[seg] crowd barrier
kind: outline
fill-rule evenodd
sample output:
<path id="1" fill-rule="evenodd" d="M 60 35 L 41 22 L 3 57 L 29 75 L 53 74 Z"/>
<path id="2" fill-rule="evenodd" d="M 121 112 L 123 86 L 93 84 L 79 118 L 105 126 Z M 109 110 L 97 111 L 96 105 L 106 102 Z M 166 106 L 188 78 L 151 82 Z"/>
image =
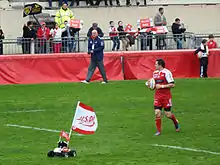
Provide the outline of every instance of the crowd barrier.
<path id="1" fill-rule="evenodd" d="M 62 82 L 78 82 L 85 79 L 90 59 L 90 55 L 83 53 L 79 53 L 75 54 L 64 54 L 30 55 L 14 55 L 0 56 L 0 84 L 32 84 L 39 83 Z M 120 80 L 143 79 L 147 79 L 151 77 L 154 70 L 155 60 L 158 58 L 163 58 L 166 62 L 166 67 L 172 71 L 174 78 L 194 78 L 199 77 L 199 61 L 197 57 L 193 55 L 193 50 L 177 50 L 173 51 L 148 51 L 136 52 L 138 51 L 130 52 L 113 52 L 105 53 L 104 63 L 108 79 L 111 80 Z M 208 73 L 210 77 L 220 77 L 220 49 L 212 50 L 210 52 Z M 91 80 L 101 80 L 101 76 L 97 68 Z"/>
<path id="2" fill-rule="evenodd" d="M 155 61 L 160 58 L 165 60 L 166 64 L 166 67 L 172 71 L 174 77 L 181 78 L 189 78 L 198 77 L 199 73 L 199 62 L 197 58 L 193 55 L 193 51 L 185 50 L 187 51 L 180 51 L 176 50 L 174 51 L 169 51 L 153 52 L 155 51 L 147 52 L 138 52 L 133 54 L 127 53 L 124 54 L 124 71 L 125 79 L 145 79 L 151 77 L 152 77 L 152 72 L 154 71 L 155 67 Z"/>

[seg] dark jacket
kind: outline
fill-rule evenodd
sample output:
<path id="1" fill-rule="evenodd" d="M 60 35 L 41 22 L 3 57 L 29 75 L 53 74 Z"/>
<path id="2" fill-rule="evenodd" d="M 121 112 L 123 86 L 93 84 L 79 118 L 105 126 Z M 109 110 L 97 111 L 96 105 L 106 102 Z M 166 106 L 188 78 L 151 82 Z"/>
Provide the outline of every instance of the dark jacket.
<path id="1" fill-rule="evenodd" d="M 119 35 L 120 40 L 121 38 L 126 37 L 126 34 L 128 33 L 124 32 L 124 30 L 123 26 L 118 26 L 117 31 L 118 29 Z"/>
<path id="2" fill-rule="evenodd" d="M 76 30 L 74 28 L 70 27 L 69 26 L 69 31 L 71 36 L 74 37 L 74 35 L 76 32 Z M 68 37 L 68 34 L 66 29 L 62 34 L 61 37 Z"/>
<path id="3" fill-rule="evenodd" d="M 201 58 L 207 58 L 208 56 L 208 47 L 206 46 L 202 46 L 205 48 L 201 48 L 201 45 L 199 48 L 198 47 L 194 53 L 194 55 L 196 55 L 200 52 L 202 52 L 202 54 Z"/>
<path id="4" fill-rule="evenodd" d="M 103 60 L 104 52 L 103 53 L 104 49 L 104 40 L 103 40 L 99 37 L 97 37 L 94 39 L 90 37 L 88 41 L 88 53 L 91 54 L 91 57 L 93 61 L 101 61 Z M 90 52 L 93 51 L 93 53 Z"/>
<path id="5" fill-rule="evenodd" d="M 174 23 L 173 22 L 171 29 L 172 27 L 172 32 L 174 36 L 174 38 L 181 38 L 182 39 L 183 35 L 182 37 L 182 33 L 183 33 L 187 30 L 184 28 L 179 28 L 182 26 L 180 24 Z"/>
<path id="6" fill-rule="evenodd" d="M 0 41 L 1 43 L 3 38 L 4 39 L 5 38 L 3 34 L 3 30 L 1 28 L 0 31 Z"/>
<path id="7" fill-rule="evenodd" d="M 98 33 L 99 38 L 100 37 L 103 37 L 104 35 L 104 34 L 101 29 L 102 28 L 97 27 L 97 29 L 96 29 Z M 91 37 L 92 33 L 92 32 L 94 29 L 95 28 L 91 27 L 88 32 L 87 35 L 87 37 Z"/>
<path id="8" fill-rule="evenodd" d="M 30 29 L 26 26 L 24 26 L 23 29 L 23 38 L 28 38 L 29 39 L 33 38 L 36 39 L 36 31 L 32 29 Z"/>

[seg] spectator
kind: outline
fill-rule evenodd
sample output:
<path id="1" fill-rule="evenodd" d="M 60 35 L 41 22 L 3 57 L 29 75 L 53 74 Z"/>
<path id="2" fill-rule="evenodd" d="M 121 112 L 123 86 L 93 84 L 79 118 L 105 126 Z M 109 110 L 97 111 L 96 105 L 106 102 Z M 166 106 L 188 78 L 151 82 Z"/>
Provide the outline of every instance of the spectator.
<path id="1" fill-rule="evenodd" d="M 66 30 L 62 33 L 62 39 L 63 51 L 66 53 L 74 52 L 76 48 L 75 37 L 75 32 L 73 28 L 71 27 L 70 26 L 67 21 L 64 22 Z"/>
<path id="2" fill-rule="evenodd" d="M 209 49 L 213 49 L 218 47 L 217 44 L 214 40 L 214 35 L 212 34 L 210 34 L 208 38 L 209 38 L 208 43 L 207 41 L 207 45 Z"/>
<path id="3" fill-rule="evenodd" d="M 201 44 L 199 48 L 194 52 L 194 55 L 197 55 L 200 61 L 200 78 L 208 78 L 207 70 L 208 68 L 208 62 L 209 50 L 207 44 L 207 40 L 205 39 L 203 39 Z"/>
<path id="4" fill-rule="evenodd" d="M 118 37 L 118 32 L 115 26 L 113 21 L 109 21 L 111 22 L 108 24 L 110 24 L 109 33 L 110 38 L 113 42 L 112 52 L 113 50 L 114 52 L 116 48 L 117 52 L 120 48 L 120 41 Z M 117 45 L 117 49 L 116 47 Z"/>
<path id="5" fill-rule="evenodd" d="M 141 42 L 141 50 L 151 50 L 153 49 L 153 32 L 146 27 L 147 28 L 143 27 L 145 28 L 140 29 L 142 28 L 138 28 L 139 37 Z M 149 46 L 149 49 L 148 48 Z"/>
<path id="6" fill-rule="evenodd" d="M 186 30 L 187 29 L 182 26 L 184 25 L 181 25 L 180 20 L 179 18 L 176 18 L 174 24 L 173 22 L 171 29 L 172 27 L 173 38 L 174 36 L 174 41 L 175 41 L 177 45 L 177 49 L 182 49 L 182 46 L 183 34 Z"/>
<path id="7" fill-rule="evenodd" d="M 144 0 L 144 6 L 147 6 L 147 0 Z M 149 0 L 152 1 L 154 0 Z"/>
<path id="8" fill-rule="evenodd" d="M 99 3 L 100 5 L 101 0 L 97 0 L 95 5 L 99 6 Z M 120 6 L 120 2 L 121 1 L 117 0 L 116 1 L 117 6 Z M 109 0 L 109 5 L 112 6 L 113 6 L 112 0 Z M 108 6 L 108 4 L 107 0 L 104 0 L 105 6 Z"/>
<path id="9" fill-rule="evenodd" d="M 59 6 L 61 6 L 63 2 L 67 4 L 68 4 L 68 0 L 59 0 Z M 52 0 L 48 0 L 49 5 L 49 9 L 53 8 L 52 7 Z"/>
<path id="10" fill-rule="evenodd" d="M 79 1 L 81 0 L 72 0 L 71 1 L 70 7 L 73 7 L 74 6 L 74 2 L 76 1 L 76 6 L 79 6 Z"/>
<path id="11" fill-rule="evenodd" d="M 49 45 L 50 33 L 50 29 L 46 27 L 46 23 L 44 22 L 39 23 L 41 24 L 41 27 L 38 28 L 37 33 L 38 42 L 39 46 L 38 44 L 39 48 L 39 53 L 49 53 Z"/>
<path id="12" fill-rule="evenodd" d="M 35 41 L 33 40 L 36 39 L 36 32 L 33 28 L 33 23 L 30 21 L 28 21 L 26 26 L 25 24 L 23 27 L 23 35 L 22 44 L 22 48 L 23 54 L 32 54 L 30 53 L 35 51 L 31 51 L 31 42 Z"/>
<path id="13" fill-rule="evenodd" d="M 92 33 L 93 30 L 97 30 L 98 34 L 99 37 L 103 37 L 104 35 L 104 34 L 101 29 L 102 28 L 99 28 L 97 23 L 93 23 L 92 26 L 93 27 L 90 27 L 89 31 L 88 29 L 87 37 L 91 37 Z"/>
<path id="14" fill-rule="evenodd" d="M 1 41 L 5 38 L 4 35 L 3 31 L 0 25 L 0 55 L 3 55 L 3 41 Z"/>
<path id="15" fill-rule="evenodd" d="M 127 51 L 129 46 L 129 40 L 126 35 L 128 34 L 125 32 L 124 31 L 123 23 L 124 22 L 120 21 L 118 23 L 118 28 L 117 29 L 119 33 L 119 38 L 122 42 L 122 47 L 123 51 Z"/>
<path id="16" fill-rule="evenodd" d="M 91 54 L 91 59 L 90 64 L 89 66 L 87 75 L 86 80 L 80 82 L 88 84 L 96 68 L 97 66 L 102 76 L 103 80 L 102 84 L 103 83 L 107 83 L 106 73 L 105 70 L 103 62 L 104 54 L 104 40 L 101 39 L 98 35 L 97 29 L 92 31 L 92 36 L 89 38 L 88 43 L 88 54 Z"/>
<path id="17" fill-rule="evenodd" d="M 65 24 L 63 23 L 66 21 L 68 22 L 75 17 L 73 17 L 73 12 L 68 8 L 68 4 L 67 3 L 63 3 L 63 4 L 59 11 L 57 11 L 55 18 L 55 22 L 58 24 L 61 29 L 64 28 L 65 28 Z"/>
<path id="18" fill-rule="evenodd" d="M 87 6 L 91 6 L 89 5 L 94 6 L 93 0 L 86 0 L 86 2 Z"/>
<path id="19" fill-rule="evenodd" d="M 164 8 L 159 8 L 159 14 L 158 12 L 154 18 L 154 22 L 155 26 L 166 26 L 167 24 L 166 17 L 164 15 Z"/>
<path id="20" fill-rule="evenodd" d="M 65 3 L 65 5 L 66 3 L 68 7 L 68 0 L 59 0 L 59 7 L 63 6 L 61 5 Z"/>
<path id="21" fill-rule="evenodd" d="M 126 6 L 129 6 L 127 7 L 131 6 L 131 0 L 126 0 Z M 138 0 L 134 0 L 136 1 L 136 5 L 139 6 L 140 5 L 140 1 Z"/>
<path id="22" fill-rule="evenodd" d="M 154 22 L 155 26 L 166 26 L 167 24 L 166 17 L 164 15 L 164 8 L 159 8 L 159 14 L 158 12 L 154 18 Z M 166 36 L 165 34 L 159 34 L 161 35 L 157 35 L 156 38 L 156 45 L 158 50 L 162 50 L 163 48 L 164 46 L 165 48 L 166 44 L 165 40 Z"/>
<path id="23" fill-rule="evenodd" d="M 51 29 L 50 34 L 52 36 L 53 40 L 53 52 L 56 53 L 60 53 L 62 45 L 62 39 L 61 37 L 62 33 L 67 29 L 63 29 L 59 28 L 58 24 L 56 22 L 54 29 Z"/>

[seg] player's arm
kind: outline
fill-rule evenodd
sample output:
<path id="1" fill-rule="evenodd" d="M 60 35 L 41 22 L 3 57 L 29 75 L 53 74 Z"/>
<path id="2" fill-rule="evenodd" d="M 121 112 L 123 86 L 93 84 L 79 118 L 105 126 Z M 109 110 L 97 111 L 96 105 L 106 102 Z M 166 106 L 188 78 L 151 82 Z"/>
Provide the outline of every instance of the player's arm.
<path id="1" fill-rule="evenodd" d="M 157 84 L 156 87 L 158 89 L 160 89 L 163 88 L 161 89 L 166 88 L 174 88 L 175 86 L 174 82 L 171 82 L 171 83 L 163 85 Z M 159 85 L 159 86 L 158 87 L 158 85 Z"/>
<path id="2" fill-rule="evenodd" d="M 200 47 L 197 49 L 196 50 L 194 53 L 194 55 L 196 55 L 201 51 L 202 51 L 201 47 Z"/>
<path id="3" fill-rule="evenodd" d="M 159 89 L 170 88 L 174 88 L 175 86 L 173 77 L 171 72 L 170 71 L 165 74 L 166 81 L 167 79 L 168 84 L 162 84 L 164 85 L 158 84 L 156 86 L 156 88 Z"/>
<path id="4" fill-rule="evenodd" d="M 174 88 L 175 86 L 174 82 L 170 82 L 170 83 L 162 85 L 160 84 L 156 84 L 156 89 L 160 89 L 169 88 Z"/>

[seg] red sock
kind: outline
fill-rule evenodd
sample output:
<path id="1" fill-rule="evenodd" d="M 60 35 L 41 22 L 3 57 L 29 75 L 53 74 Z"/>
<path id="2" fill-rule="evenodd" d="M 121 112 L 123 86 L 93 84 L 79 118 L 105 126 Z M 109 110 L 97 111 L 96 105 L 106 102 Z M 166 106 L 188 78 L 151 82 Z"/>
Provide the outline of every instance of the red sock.
<path id="1" fill-rule="evenodd" d="M 157 130 L 159 132 L 161 132 L 161 118 L 160 117 L 156 117 L 155 121 Z"/>
<path id="2" fill-rule="evenodd" d="M 172 120 L 175 125 L 178 123 L 176 118 L 174 114 L 172 114 L 170 119 Z"/>

